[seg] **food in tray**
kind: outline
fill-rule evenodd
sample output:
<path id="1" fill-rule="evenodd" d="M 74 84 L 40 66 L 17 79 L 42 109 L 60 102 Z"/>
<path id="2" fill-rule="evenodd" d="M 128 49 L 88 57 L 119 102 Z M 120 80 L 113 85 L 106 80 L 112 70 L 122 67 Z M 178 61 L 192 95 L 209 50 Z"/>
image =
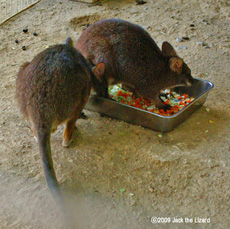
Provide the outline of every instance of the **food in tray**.
<path id="1" fill-rule="evenodd" d="M 160 96 L 161 99 L 164 104 L 166 104 L 170 105 L 169 109 L 166 110 L 162 109 L 158 109 L 151 101 L 147 100 L 142 97 L 138 98 L 133 93 L 123 89 L 121 84 L 117 84 L 109 87 L 109 93 L 110 97 L 114 99 L 115 101 L 120 102 L 124 104 L 138 108 L 151 112 L 164 116 L 171 116 L 175 114 L 186 106 L 194 100 L 194 98 L 190 97 L 186 94 L 181 95 L 175 92 L 168 89 L 162 90 Z"/>

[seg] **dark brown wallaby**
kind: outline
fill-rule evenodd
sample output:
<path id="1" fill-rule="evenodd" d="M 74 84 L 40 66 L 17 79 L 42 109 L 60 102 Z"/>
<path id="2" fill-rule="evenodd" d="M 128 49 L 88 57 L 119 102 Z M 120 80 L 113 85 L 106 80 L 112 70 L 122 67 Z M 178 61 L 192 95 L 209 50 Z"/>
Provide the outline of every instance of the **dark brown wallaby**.
<path id="1" fill-rule="evenodd" d="M 91 81 L 93 73 L 88 63 L 82 55 L 74 48 L 69 45 L 72 40 L 68 39 L 65 44 L 54 45 L 38 54 L 31 62 L 28 62 L 21 66 L 18 75 L 16 82 L 16 98 L 22 113 L 32 126 L 33 133 L 38 142 L 43 169 L 48 186 L 56 202 L 63 207 L 64 211 L 66 210 L 65 204 L 63 199 L 55 173 L 51 154 L 50 137 L 52 132 L 54 132 L 59 124 L 66 122 L 66 126 L 63 136 L 63 146 L 68 147 L 71 142 L 75 127 L 75 123 L 87 101 L 91 87 Z"/>
<path id="2" fill-rule="evenodd" d="M 77 42 L 76 47 L 89 62 L 93 66 L 95 66 L 94 73 L 101 85 L 96 92 L 100 96 L 109 98 L 108 91 L 108 85 L 116 83 L 121 83 L 134 92 L 143 97 L 152 101 L 156 105 L 161 108 L 166 108 L 168 105 L 163 104 L 159 96 L 160 90 L 167 88 L 172 88 L 178 86 L 190 86 L 194 80 L 191 75 L 191 71 L 181 58 L 179 58 L 172 46 L 168 42 L 164 42 L 162 46 L 162 52 L 158 47 L 154 41 L 146 31 L 139 26 L 126 21 L 115 19 L 107 19 L 99 21 L 85 29 L 82 33 Z"/>

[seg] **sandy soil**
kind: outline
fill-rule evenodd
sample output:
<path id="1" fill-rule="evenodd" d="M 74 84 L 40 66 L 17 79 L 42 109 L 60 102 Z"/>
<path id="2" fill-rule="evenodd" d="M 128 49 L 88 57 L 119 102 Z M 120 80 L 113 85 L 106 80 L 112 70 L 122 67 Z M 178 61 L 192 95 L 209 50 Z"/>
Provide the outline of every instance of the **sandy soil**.
<path id="1" fill-rule="evenodd" d="M 0 228 L 62 228 L 62 223 L 45 183 L 37 146 L 24 120 L 20 114 L 15 101 L 15 80 L 20 65 L 25 61 L 29 61 L 38 53 L 50 45 L 64 42 L 68 35 L 76 41 L 85 25 L 106 18 L 121 18 L 143 26 L 159 45 L 165 40 L 170 41 L 192 70 L 193 76 L 211 81 L 216 85 L 209 95 L 205 105 L 174 130 L 160 137 L 157 132 L 106 117 L 101 117 L 98 113 L 87 111 L 88 120 L 77 120 L 77 129 L 74 146 L 66 150 L 61 146 L 63 126 L 59 127 L 57 131 L 52 137 L 52 150 L 57 176 L 80 224 L 79 228 L 230 228 L 230 146 L 229 142 L 230 126 L 230 36 L 229 32 L 230 19 L 229 0 L 206 0 L 202 1 L 188 0 L 148 0 L 147 4 L 137 6 L 134 1 L 110 1 L 98 7 L 66 0 L 42 1 L 35 6 L 12 19 L 0 27 L 1 38 L 0 47 L 1 58 L 0 67 L 0 146 Z M 210 218 L 211 223 L 152 224 L 149 219 L 154 216 L 160 217 L 196 218 Z M 191 40 L 178 42 L 177 38 L 188 36 Z M 22 33 L 23 28 L 28 28 L 28 33 Z M 39 36 L 32 36 L 35 31 Z M 187 49 L 179 49 L 180 45 Z M 26 50 L 21 49 L 25 44 Z M 19 43 L 14 43 L 17 38 Z M 209 112 L 204 108 L 210 108 Z"/>

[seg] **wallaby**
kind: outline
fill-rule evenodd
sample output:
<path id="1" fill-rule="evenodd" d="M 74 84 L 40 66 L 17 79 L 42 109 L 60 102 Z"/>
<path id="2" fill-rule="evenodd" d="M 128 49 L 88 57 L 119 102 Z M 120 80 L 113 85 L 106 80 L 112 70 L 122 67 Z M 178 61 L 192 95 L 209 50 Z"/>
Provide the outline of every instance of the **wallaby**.
<path id="1" fill-rule="evenodd" d="M 68 38 L 65 44 L 60 44 L 52 46 L 35 56 L 33 60 L 22 65 L 19 71 L 16 82 L 16 97 L 21 111 L 24 116 L 31 124 L 33 133 L 38 142 L 41 160 L 46 180 L 49 188 L 58 205 L 62 207 L 66 217 L 67 213 L 67 209 L 54 171 L 51 153 L 50 139 L 51 133 L 55 131 L 58 125 L 65 122 L 66 126 L 64 132 L 62 146 L 67 147 L 70 145 L 75 128 L 75 122 L 80 116 L 81 112 L 87 101 L 91 89 L 93 77 L 93 73 L 86 59 L 74 48 L 70 46 L 72 40 Z"/>
<path id="2" fill-rule="evenodd" d="M 142 27 L 123 20 L 115 19 L 105 19 L 97 22 L 91 25 L 84 30 L 77 41 L 76 47 L 94 68 L 94 73 L 100 84 L 96 91 L 98 95 L 109 99 L 108 90 L 108 85 L 118 83 L 122 83 L 125 87 L 130 89 L 137 94 L 151 101 L 160 108 L 166 108 L 169 106 L 163 103 L 159 97 L 160 90 L 167 88 L 171 88 L 179 86 L 191 86 L 193 79 L 191 75 L 191 71 L 184 61 L 178 56 L 172 46 L 167 42 L 163 42 L 161 51 L 157 45 L 147 32 Z"/>

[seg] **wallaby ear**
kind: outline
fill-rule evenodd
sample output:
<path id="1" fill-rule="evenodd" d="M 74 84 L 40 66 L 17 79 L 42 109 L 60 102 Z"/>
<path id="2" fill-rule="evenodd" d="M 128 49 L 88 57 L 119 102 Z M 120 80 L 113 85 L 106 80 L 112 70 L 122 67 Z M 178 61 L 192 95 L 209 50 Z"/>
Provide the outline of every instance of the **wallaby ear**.
<path id="1" fill-rule="evenodd" d="M 177 56 L 176 52 L 172 46 L 171 44 L 166 41 L 164 41 L 162 45 L 162 52 L 167 56 Z"/>
<path id="2" fill-rule="evenodd" d="M 104 73 L 105 71 L 105 64 L 103 62 L 99 62 L 101 63 L 97 64 L 97 66 L 94 66 L 92 69 L 94 74 L 99 81 L 102 82 Z"/>
<path id="3" fill-rule="evenodd" d="M 65 42 L 65 45 L 69 45 L 69 46 L 73 47 L 73 40 L 69 37 L 68 36 Z"/>
<path id="4" fill-rule="evenodd" d="M 170 66 L 171 70 L 178 73 L 179 74 L 181 74 L 183 65 L 183 60 L 179 58 L 173 57 L 171 57 L 169 61 Z"/>

